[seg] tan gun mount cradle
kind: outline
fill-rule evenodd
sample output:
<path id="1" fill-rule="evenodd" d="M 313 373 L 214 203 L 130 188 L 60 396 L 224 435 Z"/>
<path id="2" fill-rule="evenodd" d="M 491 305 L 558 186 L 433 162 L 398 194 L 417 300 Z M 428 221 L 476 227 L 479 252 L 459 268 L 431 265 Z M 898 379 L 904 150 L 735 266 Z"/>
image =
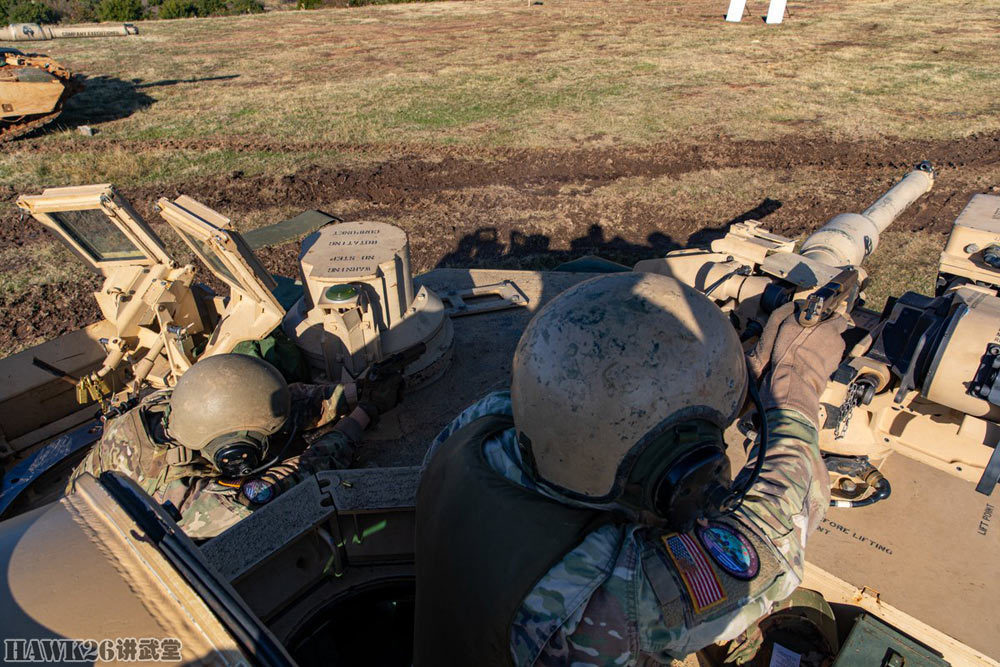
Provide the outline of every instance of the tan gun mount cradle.
<path id="1" fill-rule="evenodd" d="M 866 382 L 872 387 L 869 398 L 857 407 L 842 439 L 821 439 L 821 445 L 849 453 L 864 449 L 877 459 L 894 450 L 978 484 L 977 490 L 988 495 L 1000 476 L 1000 390 L 997 370 L 1000 366 L 1000 260 L 1000 197 L 976 194 L 956 219 L 941 258 L 934 298 L 907 291 L 892 303 L 888 313 L 851 355 L 850 369 L 836 373 L 822 400 L 829 405 L 838 405 L 855 383 Z M 886 392 L 889 377 L 898 377 L 898 385 Z"/>
<path id="2" fill-rule="evenodd" d="M 99 340 L 108 354 L 100 368 L 81 379 L 78 385 L 78 401 L 98 400 L 123 388 L 109 383 L 123 361 L 128 358 L 133 367 L 132 385 L 135 389 L 152 371 L 165 344 L 156 326 L 158 314 L 165 315 L 185 327 L 196 328 L 202 323 L 192 317 L 197 313 L 190 287 L 195 269 L 192 265 L 179 266 L 167 253 L 161 241 L 129 204 L 108 185 L 46 189 L 41 195 L 19 197 L 17 205 L 55 233 L 93 270 L 104 278 L 102 286 L 94 295 L 105 321 L 111 324 L 113 335 Z"/>
<path id="3" fill-rule="evenodd" d="M 105 278 L 101 289 L 94 293 L 110 335 L 99 339 L 107 354 L 100 368 L 80 378 L 77 391 L 80 402 L 103 400 L 115 394 L 137 394 L 144 382 L 156 388 L 170 387 L 195 360 L 196 347 L 205 344 L 200 356 L 229 352 L 242 340 L 259 339 L 271 333 L 285 312 L 271 294 L 273 280 L 232 227 L 229 220 L 187 197 L 157 202 L 162 216 L 217 278 L 230 288 L 230 296 L 225 299 L 193 285 L 194 265 L 180 265 L 168 254 L 161 240 L 131 206 L 108 184 L 97 185 L 47 189 L 40 195 L 19 197 L 17 205 L 56 233 L 91 269 Z M 124 375 L 123 361 L 129 369 L 127 385 L 121 385 Z"/>
<path id="4" fill-rule="evenodd" d="M 302 350 L 313 369 L 331 381 L 348 381 L 358 377 L 371 365 L 421 342 L 427 344 L 425 353 L 405 369 L 410 387 L 422 385 L 439 377 L 450 363 L 453 338 L 452 322 L 442 300 L 430 289 L 422 287 L 415 292 L 411 273 L 408 241 L 404 231 L 390 224 L 370 221 L 355 221 L 325 227 L 305 239 L 300 256 L 301 275 L 305 290 L 303 296 L 288 312 L 283 321 L 284 330 Z"/>
<path id="5" fill-rule="evenodd" d="M 851 351 L 821 397 L 820 448 L 833 457 L 865 457 L 878 467 L 893 450 L 971 482 L 1000 477 L 1000 456 L 994 455 L 994 471 L 983 476 L 1000 436 L 1000 382 L 997 378 L 1000 362 L 1000 197 L 976 195 L 955 221 L 951 236 L 941 256 L 936 299 L 908 292 L 894 301 L 887 317 L 856 307 L 863 294 L 855 290 L 840 306 L 866 334 Z M 861 214 L 839 214 L 807 238 L 796 253 L 794 241 L 766 231 L 756 221 L 734 224 L 724 238 L 713 241 L 709 249 L 684 249 L 669 253 L 665 258 L 640 261 L 634 270 L 669 274 L 707 293 L 738 322 L 740 331 L 761 327 L 775 308 L 791 299 L 804 299 L 834 279 L 845 268 L 857 269 L 862 287 L 867 274 L 858 266 L 877 246 L 880 233 L 912 203 L 933 187 L 934 175 L 929 165 L 923 162 Z M 841 474 L 832 470 L 836 490 Z"/>

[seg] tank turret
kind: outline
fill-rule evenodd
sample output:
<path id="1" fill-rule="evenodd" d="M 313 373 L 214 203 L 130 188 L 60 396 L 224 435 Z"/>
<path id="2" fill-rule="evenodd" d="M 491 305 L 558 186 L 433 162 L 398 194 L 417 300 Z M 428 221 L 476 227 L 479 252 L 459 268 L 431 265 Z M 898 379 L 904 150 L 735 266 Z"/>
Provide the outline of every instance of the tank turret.
<path id="1" fill-rule="evenodd" d="M 74 74 L 67 68 L 48 56 L 40 54 L 26 54 L 16 49 L 0 47 L 0 143 L 28 133 L 54 120 L 61 112 L 66 100 L 83 89 L 82 77 Z M 131 24 L 64 26 L 47 26 L 36 24 L 22 23 L 10 25 L 0 30 L 0 41 L 38 41 L 54 39 L 84 37 L 126 36 L 138 34 L 137 28 Z"/>

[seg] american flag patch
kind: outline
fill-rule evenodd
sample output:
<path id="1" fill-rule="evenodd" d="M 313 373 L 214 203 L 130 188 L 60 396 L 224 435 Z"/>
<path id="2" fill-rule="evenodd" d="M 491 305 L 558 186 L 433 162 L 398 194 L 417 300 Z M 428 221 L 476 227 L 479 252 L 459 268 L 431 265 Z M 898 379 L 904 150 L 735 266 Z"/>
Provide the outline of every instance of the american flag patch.
<path id="1" fill-rule="evenodd" d="M 691 535 L 674 533 L 661 537 L 666 549 L 684 582 L 696 613 L 700 613 L 704 610 L 726 600 L 726 595 L 718 578 L 701 547 Z"/>

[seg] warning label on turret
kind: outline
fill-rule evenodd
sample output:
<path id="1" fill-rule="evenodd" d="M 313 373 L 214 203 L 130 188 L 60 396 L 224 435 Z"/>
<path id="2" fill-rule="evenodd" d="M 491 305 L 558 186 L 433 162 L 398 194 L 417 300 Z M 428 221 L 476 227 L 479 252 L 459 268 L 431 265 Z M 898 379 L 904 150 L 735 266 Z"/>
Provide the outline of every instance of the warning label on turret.
<path id="1" fill-rule="evenodd" d="M 366 279 L 377 274 L 379 265 L 393 260 L 399 255 L 406 252 L 406 236 L 402 230 L 392 225 L 376 222 L 358 221 L 328 226 L 322 229 L 302 257 L 303 270 L 309 278 L 331 278 L 338 281 Z"/>
<path id="2" fill-rule="evenodd" d="M 877 539 L 866 535 L 839 522 L 824 518 L 820 526 L 817 527 L 817 533 L 820 534 L 844 536 L 865 545 L 869 546 L 877 551 L 884 553 L 891 556 L 894 552 L 891 548 Z"/>
<path id="3" fill-rule="evenodd" d="M 864 587 L 878 591 L 880 600 L 991 656 L 1000 656 L 1000 639 L 993 610 L 1000 591 L 1000 532 L 991 527 L 996 504 L 975 491 L 975 484 L 896 453 L 880 469 L 893 486 L 890 497 L 863 508 L 830 508 L 806 544 L 806 560 L 859 589 Z M 941 600 L 961 599 L 961 605 L 941 604 Z"/>

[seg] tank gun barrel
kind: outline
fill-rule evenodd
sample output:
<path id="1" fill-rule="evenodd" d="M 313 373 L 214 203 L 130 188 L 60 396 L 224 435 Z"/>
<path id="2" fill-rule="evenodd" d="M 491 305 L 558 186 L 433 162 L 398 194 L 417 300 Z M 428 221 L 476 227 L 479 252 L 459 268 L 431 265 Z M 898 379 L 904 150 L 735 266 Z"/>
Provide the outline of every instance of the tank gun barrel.
<path id="1" fill-rule="evenodd" d="M 42 41 L 54 39 L 95 37 L 126 36 L 138 34 L 137 27 L 129 23 L 106 25 L 76 25 L 72 26 L 48 25 L 29 23 L 10 24 L 4 28 L 0 29 L 0 41 Z"/>
<path id="2" fill-rule="evenodd" d="M 908 207 L 932 188 L 935 176 L 933 168 L 929 162 L 923 161 L 862 213 L 845 213 L 837 215 L 803 242 L 800 253 L 804 256 L 831 266 L 858 266 L 877 247 L 880 234 Z"/>

